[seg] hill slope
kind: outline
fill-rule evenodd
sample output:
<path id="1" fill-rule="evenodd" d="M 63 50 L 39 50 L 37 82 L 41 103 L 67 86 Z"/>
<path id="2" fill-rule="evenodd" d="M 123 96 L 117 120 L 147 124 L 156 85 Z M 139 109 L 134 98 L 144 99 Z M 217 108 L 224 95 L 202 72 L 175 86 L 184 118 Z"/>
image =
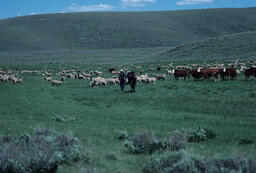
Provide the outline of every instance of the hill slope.
<path id="1" fill-rule="evenodd" d="M 155 56 L 161 59 L 169 59 L 178 61 L 197 60 L 208 61 L 219 60 L 223 61 L 224 60 L 232 60 L 236 59 L 245 60 L 255 60 L 256 56 L 256 32 L 245 32 L 212 38 L 201 41 L 187 43 L 183 45 L 171 48 L 167 51 L 160 53 Z"/>
<path id="2" fill-rule="evenodd" d="M 26 16 L 0 20 L 0 51 L 25 50 L 45 50 L 68 49 L 101 49 L 124 48 L 168 47 L 175 46 L 188 42 L 203 40 L 208 38 L 248 31 L 252 31 L 256 30 L 256 8 L 246 8 L 242 9 L 214 9 L 196 10 L 176 11 L 154 12 L 112 12 L 90 13 L 77 13 L 55 14 Z"/>

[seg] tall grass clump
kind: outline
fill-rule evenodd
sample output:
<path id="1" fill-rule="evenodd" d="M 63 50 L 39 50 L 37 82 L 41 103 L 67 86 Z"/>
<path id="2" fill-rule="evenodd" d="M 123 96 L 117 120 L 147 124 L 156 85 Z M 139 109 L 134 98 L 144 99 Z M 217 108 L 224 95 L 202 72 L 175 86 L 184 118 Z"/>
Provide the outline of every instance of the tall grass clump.
<path id="1" fill-rule="evenodd" d="M 0 150 L 0 172 L 3 173 L 55 173 L 57 170 L 59 165 L 65 163 L 82 160 L 89 161 L 89 156 L 87 151 L 81 147 L 78 139 L 74 137 L 71 133 L 61 133 L 50 130 L 46 128 L 37 127 L 33 136 L 29 134 L 25 134 L 11 141 L 6 142 L 2 142 Z"/>

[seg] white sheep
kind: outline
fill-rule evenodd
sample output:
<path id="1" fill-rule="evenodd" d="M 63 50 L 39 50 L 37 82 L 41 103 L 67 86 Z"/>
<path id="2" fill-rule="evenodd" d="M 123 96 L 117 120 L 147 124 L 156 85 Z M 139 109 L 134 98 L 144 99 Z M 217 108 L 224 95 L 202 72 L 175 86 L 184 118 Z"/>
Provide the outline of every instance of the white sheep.
<path id="1" fill-rule="evenodd" d="M 147 83 L 151 83 L 155 84 L 155 83 L 157 79 L 154 77 L 148 77 L 147 79 Z"/>
<path id="2" fill-rule="evenodd" d="M 52 86 L 58 86 L 62 84 L 62 81 L 54 80 L 50 81 L 52 82 Z"/>

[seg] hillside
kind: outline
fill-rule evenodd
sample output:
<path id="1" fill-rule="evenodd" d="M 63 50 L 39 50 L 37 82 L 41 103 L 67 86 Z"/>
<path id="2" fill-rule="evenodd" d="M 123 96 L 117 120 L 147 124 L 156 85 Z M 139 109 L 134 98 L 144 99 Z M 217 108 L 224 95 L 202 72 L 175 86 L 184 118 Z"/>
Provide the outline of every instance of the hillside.
<path id="1" fill-rule="evenodd" d="M 26 16 L 0 20 L 0 51 L 27 50 L 61 50 L 98 49 L 129 48 L 167 47 L 176 46 L 187 42 L 191 42 L 231 34 L 249 31 L 256 31 L 256 8 L 245 8 L 241 9 L 215 9 L 193 10 L 175 11 L 153 12 L 104 12 L 53 14 Z"/>
<path id="2" fill-rule="evenodd" d="M 169 59 L 177 61 L 196 60 L 208 61 L 221 60 L 221 61 L 226 60 L 232 60 L 236 59 L 245 60 L 255 60 L 256 56 L 256 32 L 244 32 L 235 34 L 222 36 L 208 39 L 202 41 L 198 41 L 184 44 L 180 46 L 174 47 L 164 52 L 160 53 L 155 56 L 161 59 Z"/>

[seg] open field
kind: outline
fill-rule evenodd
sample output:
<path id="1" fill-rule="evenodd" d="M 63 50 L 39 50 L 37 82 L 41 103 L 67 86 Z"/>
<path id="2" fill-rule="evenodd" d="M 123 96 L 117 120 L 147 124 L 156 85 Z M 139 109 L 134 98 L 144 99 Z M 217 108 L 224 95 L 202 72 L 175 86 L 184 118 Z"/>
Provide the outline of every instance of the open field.
<path id="1" fill-rule="evenodd" d="M 52 63 L 75 63 L 79 62 L 86 63 L 115 64 L 130 62 L 137 63 L 149 62 L 164 61 L 168 61 L 169 58 L 164 57 L 160 59 L 155 56 L 162 52 L 166 52 L 170 47 L 157 47 L 155 48 L 144 48 L 122 49 L 102 49 L 80 50 L 49 50 L 19 51 L 6 51 L 0 52 L 0 64 L 29 64 Z"/>
<path id="2" fill-rule="evenodd" d="M 141 172 L 142 165 L 150 156 L 142 154 L 138 155 L 128 154 L 123 142 L 114 138 L 113 133 L 114 129 L 125 130 L 130 134 L 141 129 L 153 130 L 156 134 L 165 137 L 169 137 L 174 130 L 186 127 L 196 128 L 200 126 L 214 130 L 218 134 L 216 138 L 202 142 L 196 143 L 189 143 L 187 151 L 207 156 L 218 155 L 244 154 L 255 158 L 256 150 L 256 144 L 244 145 L 237 144 L 241 138 L 248 138 L 256 140 L 255 134 L 256 118 L 255 108 L 256 106 L 256 80 L 246 81 L 242 73 L 237 80 L 231 81 L 222 81 L 216 82 L 212 81 L 196 82 L 192 80 L 181 80 L 176 81 L 173 76 L 169 77 L 167 81 L 157 81 L 156 85 L 137 84 L 136 93 L 123 92 L 119 91 L 119 85 L 89 88 L 89 80 L 66 79 L 62 85 L 58 87 L 52 87 L 50 83 L 45 82 L 42 76 L 38 75 L 26 75 L 23 84 L 12 85 L 12 83 L 0 84 L 0 130 L 2 134 L 10 134 L 16 136 L 23 134 L 25 132 L 31 132 L 36 125 L 40 125 L 62 131 L 72 130 L 74 135 L 79 138 L 83 145 L 91 149 L 93 154 L 92 161 L 90 166 L 95 168 L 95 172 Z M 39 64 L 37 65 L 9 65 L 8 68 L 27 69 L 52 69 L 56 71 L 61 68 L 66 69 L 72 69 L 71 65 L 67 64 Z M 84 69 L 90 67 L 93 69 L 100 68 L 104 72 L 104 76 L 112 76 L 106 72 L 110 65 L 101 65 L 75 64 L 76 68 Z M 61 166 L 57 172 L 78 172 L 83 165 L 81 164 Z M 61 116 L 65 117 L 74 116 L 76 120 L 69 122 L 57 122 L 52 119 L 57 116 Z M 108 155 L 114 155 L 116 159 L 109 159 Z M 151 64 L 146 64 L 145 67 L 145 72 Z M 130 88 L 127 85 L 126 92 Z M 7 64 L 1 67 L 6 68 Z"/>
<path id="3" fill-rule="evenodd" d="M 139 83 L 136 88 L 136 93 L 128 92 L 129 87 L 125 87 L 126 92 L 121 92 L 118 85 L 89 87 L 90 79 L 68 79 L 66 73 L 55 75 L 62 70 L 74 70 L 72 76 L 83 71 L 87 74 L 94 70 L 103 71 L 103 77 L 111 77 L 115 75 L 108 72 L 109 68 L 116 67 L 119 71 L 121 67 L 126 71 L 133 70 L 138 74 L 143 71 L 152 76 L 152 73 L 164 73 L 166 69 L 173 70 L 177 65 L 181 66 L 190 64 L 195 69 L 200 70 L 195 63 L 200 64 L 207 68 L 213 67 L 208 62 L 216 65 L 224 72 L 230 74 L 226 68 L 232 62 L 236 69 L 231 69 L 235 74 L 242 69 L 251 75 L 256 75 L 256 67 L 249 69 L 252 65 L 256 65 L 256 8 L 244 8 L 240 9 L 214 9 L 192 10 L 149 12 L 100 12 L 33 15 L 0 20 L 0 68 L 3 82 L 12 79 L 4 75 L 10 70 L 24 78 L 24 83 L 13 84 L 9 81 L 5 83 L 0 82 L 0 148 L 8 154 L 3 146 L 9 145 L 7 136 L 18 137 L 26 132 L 31 133 L 36 126 L 46 127 L 61 132 L 71 131 L 81 142 L 82 146 L 91 151 L 89 164 L 83 161 L 64 164 L 68 159 L 57 151 L 56 159 L 59 164 L 58 173 L 85 173 L 80 169 L 84 168 L 96 173 L 109 172 L 121 173 L 142 172 L 143 164 L 150 159 L 150 154 L 130 154 L 124 144 L 124 140 L 118 140 L 115 135 L 115 131 L 127 131 L 130 136 L 143 128 L 152 131 L 158 136 L 168 139 L 174 131 L 184 128 L 207 128 L 216 132 L 216 138 L 187 144 L 186 151 L 192 154 L 212 157 L 217 156 L 243 155 L 256 159 L 256 80 L 252 77 L 247 81 L 241 72 L 236 80 L 212 81 L 175 80 L 173 74 L 165 81 L 156 81 L 156 85 Z M 60 86 L 52 86 L 50 82 L 45 82 L 43 74 L 20 74 L 21 70 L 38 70 L 47 75 L 53 71 L 53 79 L 60 80 L 62 74 L 67 77 Z M 44 136 L 44 141 L 51 140 L 53 146 L 58 135 Z M 219 68 L 217 71 L 203 72 L 207 77 L 221 72 Z M 242 139 L 249 139 L 250 144 L 238 144 Z M 8 159 L 0 158 L 0 164 L 10 163 Z M 162 72 L 156 72 L 156 67 L 162 67 Z M 32 158 L 30 164 L 38 166 Z M 77 159 L 75 154 L 70 154 L 72 159 Z M 13 81 L 17 82 L 18 78 L 14 77 Z M 252 170 L 256 170 L 256 161 L 254 166 Z M 7 143 L 1 142 L 4 137 Z"/>

